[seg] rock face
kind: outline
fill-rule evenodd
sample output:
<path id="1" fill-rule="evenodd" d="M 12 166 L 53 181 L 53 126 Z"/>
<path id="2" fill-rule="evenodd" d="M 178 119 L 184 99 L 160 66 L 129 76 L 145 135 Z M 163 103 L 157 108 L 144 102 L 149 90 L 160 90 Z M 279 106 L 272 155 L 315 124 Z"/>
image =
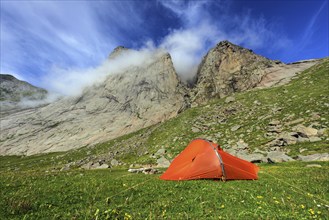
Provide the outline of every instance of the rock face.
<path id="1" fill-rule="evenodd" d="M 194 90 L 193 99 L 196 103 L 205 103 L 210 99 L 223 97 L 239 91 L 243 91 L 255 87 L 261 80 L 263 76 L 267 73 L 266 69 L 277 64 L 275 62 L 253 53 L 252 51 L 233 44 L 227 41 L 222 41 L 209 51 L 202 61 L 200 65 L 197 73 L 196 86 Z"/>
<path id="2" fill-rule="evenodd" d="M 162 52 L 156 52 L 153 61 L 143 66 L 134 66 L 121 73 L 109 75 L 106 80 L 102 83 L 86 89 L 82 95 L 78 97 L 63 99 L 38 109 L 27 110 L 1 118 L 0 151 L 0 155 L 24 154 L 28 155 L 47 152 L 64 151 L 98 143 L 129 133 L 165 120 L 175 116 L 187 107 L 185 98 L 186 92 L 175 72 L 170 55 Z M 122 48 L 115 51 L 113 56 L 118 56 Z"/>
<path id="3" fill-rule="evenodd" d="M 280 62 L 269 60 L 250 51 L 226 41 L 222 41 L 210 50 L 199 65 L 196 81 L 193 87 L 189 89 L 182 84 L 175 71 L 169 54 L 159 51 L 155 52 L 150 60 L 140 65 L 122 68 L 120 73 L 110 74 L 103 82 L 85 89 L 80 96 L 63 99 L 39 108 L 29 109 L 8 115 L 0 115 L 1 130 L 0 135 L 0 155 L 28 155 L 47 152 L 65 151 L 103 142 L 166 120 L 175 116 L 180 112 L 189 107 L 189 103 L 195 105 L 206 102 L 211 99 L 226 96 L 236 92 L 247 90 L 256 87 L 266 87 L 280 85 L 287 82 L 284 78 L 288 75 L 291 79 L 298 72 L 314 64 L 318 61 L 309 61 L 301 63 L 286 65 Z M 319 137 L 315 136 L 315 130 L 308 128 L 301 128 L 293 133 L 282 133 L 280 121 L 271 121 L 267 129 L 268 135 L 273 137 L 273 142 L 269 143 L 270 147 L 276 147 L 306 141 L 320 141 Z M 235 114 L 237 108 L 226 108 L 220 117 L 217 113 L 209 116 L 213 121 L 207 124 L 201 124 L 195 123 L 191 129 L 192 133 L 203 133 L 211 128 L 214 123 L 225 123 L 226 117 Z M 109 55 L 109 59 L 116 59 L 130 50 L 124 47 L 118 47 Z M 161 154 L 157 163 L 164 167 L 169 165 L 169 161 Z M 230 132 L 239 132 L 244 128 L 239 125 L 232 126 Z M 236 102 L 235 97 L 231 96 L 226 98 L 225 102 L 232 105 Z M 5 75 L 9 80 L 4 88 L 17 88 L 9 84 L 16 81 Z M 237 153 L 246 155 L 252 153 L 247 149 L 239 149 Z M 37 98 L 34 94 L 42 94 L 46 92 L 35 87 L 35 91 L 31 97 Z M 254 154 L 250 160 L 262 160 L 262 154 Z M 8 99 L 7 95 L 1 87 L 1 101 L 3 96 Z M 254 105 L 262 107 L 262 103 L 255 99 Z M 25 91 L 21 85 L 16 91 Z M 239 148 L 245 148 L 238 142 Z M 4 84 L 1 77 L 1 86 Z M 293 121 L 294 125 L 299 121 Z M 320 129 L 317 135 L 321 134 Z M 11 93 L 15 94 L 14 89 Z"/>
<path id="4" fill-rule="evenodd" d="M 24 81 L 18 80 L 14 76 L 5 74 L 0 74 L 0 100 L 1 112 L 16 109 L 20 109 L 25 107 L 19 104 L 22 101 L 36 101 L 44 99 L 47 95 L 47 91 L 43 89 L 34 86 Z"/>

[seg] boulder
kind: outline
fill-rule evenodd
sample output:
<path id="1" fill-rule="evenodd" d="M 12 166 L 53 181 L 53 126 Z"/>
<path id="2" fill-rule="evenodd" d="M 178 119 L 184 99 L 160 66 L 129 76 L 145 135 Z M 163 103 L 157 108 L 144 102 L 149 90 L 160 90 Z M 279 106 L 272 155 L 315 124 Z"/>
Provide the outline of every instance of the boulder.
<path id="1" fill-rule="evenodd" d="M 310 127 L 306 127 L 306 126 L 300 124 L 295 127 L 295 131 L 297 132 L 299 136 L 306 138 L 312 137 L 313 136 L 317 136 L 317 134 L 318 130 L 314 128 Z"/>
<path id="2" fill-rule="evenodd" d="M 243 152 L 239 152 L 235 155 L 240 158 L 248 161 L 254 163 L 266 162 L 266 156 L 265 158 L 262 154 L 258 153 L 254 153 L 248 154 Z"/>
<path id="3" fill-rule="evenodd" d="M 200 132 L 200 129 L 196 127 L 192 127 L 192 131 L 193 133 L 197 133 Z"/>
<path id="4" fill-rule="evenodd" d="M 297 143 L 297 133 L 293 132 L 287 133 L 289 132 L 285 132 L 285 133 L 280 134 L 278 138 L 279 139 L 285 142 L 287 146 L 288 145 L 295 144 Z"/>
<path id="5" fill-rule="evenodd" d="M 301 155 L 298 156 L 298 160 L 305 161 L 329 161 L 329 153 L 324 153 L 320 154 L 320 153 L 318 154 L 314 154 L 305 156 Z"/>
<path id="6" fill-rule="evenodd" d="M 284 162 L 291 161 L 295 160 L 284 153 L 286 152 L 278 151 L 270 151 L 272 152 L 268 152 L 267 157 L 268 158 L 272 161 L 275 162 Z"/>
<path id="7" fill-rule="evenodd" d="M 165 168 L 169 167 L 170 163 L 170 161 L 164 157 L 163 156 L 158 159 L 157 160 L 157 167 L 160 167 Z"/>
<path id="8" fill-rule="evenodd" d="M 244 140 L 239 140 L 236 144 L 236 148 L 239 149 L 248 149 L 249 148 L 248 144 L 243 141 Z"/>
<path id="9" fill-rule="evenodd" d="M 321 138 L 317 137 L 310 137 L 309 140 L 311 142 L 317 142 L 323 140 Z"/>
<path id="10" fill-rule="evenodd" d="M 162 173 L 157 169 L 155 169 L 151 167 L 147 167 L 149 168 L 144 168 L 132 169 L 128 169 L 128 172 L 133 173 L 140 173 L 149 174 L 153 174 Z"/>
<path id="11" fill-rule="evenodd" d="M 106 169 L 111 167 L 109 165 L 104 163 L 105 164 L 102 164 L 95 168 L 96 169 Z"/>
<path id="12" fill-rule="evenodd" d="M 278 120 L 271 120 L 273 121 L 269 122 L 269 125 L 272 126 L 276 126 L 280 124 L 280 121 Z"/>
<path id="13" fill-rule="evenodd" d="M 165 154 L 166 153 L 166 149 L 162 148 L 158 150 L 155 154 L 157 156 L 161 156 Z"/>
<path id="14" fill-rule="evenodd" d="M 294 125 L 302 122 L 305 120 L 302 118 L 300 118 L 286 123 L 288 125 Z"/>
<path id="15" fill-rule="evenodd" d="M 236 131 L 242 127 L 240 125 L 236 125 L 232 127 L 231 128 L 232 133 L 233 132 Z"/>
<path id="16" fill-rule="evenodd" d="M 268 132 L 277 133 L 281 133 L 282 131 L 282 130 L 279 125 L 278 127 L 277 125 L 275 126 L 272 125 L 268 127 L 267 130 Z"/>
<path id="17" fill-rule="evenodd" d="M 112 166 L 118 166 L 119 164 L 119 163 L 116 159 L 112 159 L 110 163 L 111 163 Z"/>
<path id="18" fill-rule="evenodd" d="M 309 164 L 305 166 L 308 167 L 318 167 L 316 168 L 323 167 L 319 164 Z"/>
<path id="19" fill-rule="evenodd" d="M 91 169 L 91 168 L 93 164 L 93 162 L 89 162 L 81 166 L 82 169 L 86 169 L 87 170 Z"/>
<path id="20" fill-rule="evenodd" d="M 230 103 L 235 101 L 235 98 L 232 96 L 230 96 L 225 99 L 225 103 Z"/>

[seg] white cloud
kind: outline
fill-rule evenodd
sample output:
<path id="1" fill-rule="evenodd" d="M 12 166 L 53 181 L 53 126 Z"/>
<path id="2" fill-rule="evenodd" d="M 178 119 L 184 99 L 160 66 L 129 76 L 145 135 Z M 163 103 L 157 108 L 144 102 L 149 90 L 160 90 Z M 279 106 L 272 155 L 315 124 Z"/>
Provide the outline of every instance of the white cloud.
<path id="1" fill-rule="evenodd" d="M 45 72 L 53 64 L 65 66 L 70 65 L 85 67 L 98 63 L 104 58 L 104 54 L 112 49 L 117 44 L 115 39 L 110 36 L 106 36 L 97 28 L 97 12 L 90 6 L 88 2 L 80 2 L 74 5 L 71 1 L 64 4 L 60 2 L 31 2 L 22 1 L 18 2 L 8 2 L 2 3 L 1 36 L 6 36 L 1 40 L 1 44 L 2 63 L 7 63 L 1 69 L 2 72 L 7 71 L 7 64 L 10 64 L 11 68 L 15 67 L 16 73 L 28 65 L 40 69 Z"/>
<path id="2" fill-rule="evenodd" d="M 48 90 L 52 93 L 68 96 L 75 96 L 81 94 L 84 88 L 91 86 L 95 84 L 103 82 L 108 75 L 123 72 L 130 68 L 135 67 L 148 65 L 160 56 L 164 54 L 164 51 L 160 50 L 153 50 L 146 48 L 144 48 L 138 51 L 132 50 L 122 51 L 119 55 L 112 59 L 108 59 L 103 62 L 100 66 L 94 68 L 84 69 L 66 69 L 58 68 L 54 67 L 49 73 L 42 77 L 41 85 L 47 86 Z"/>
<path id="3" fill-rule="evenodd" d="M 217 32 L 214 26 L 208 23 L 204 23 L 197 27 L 177 30 L 172 31 L 169 35 L 165 37 L 159 47 L 166 49 L 171 54 L 175 68 L 176 70 L 183 80 L 189 81 L 195 76 L 197 69 L 199 63 L 201 58 L 206 52 L 209 42 L 214 45 L 216 41 L 220 40 L 220 37 Z"/>
<path id="4" fill-rule="evenodd" d="M 141 12 L 139 3 L 128 1 L 113 1 L 95 2 L 82 1 L 77 4 L 73 2 L 38 1 L 34 2 L 29 1 L 9 2 L 2 3 L 1 16 L 1 72 L 11 72 L 18 73 L 23 69 L 27 72 L 21 73 L 27 81 L 55 92 L 66 95 L 74 95 L 79 93 L 87 86 L 101 81 L 110 73 L 115 73 L 131 65 L 139 65 L 152 57 L 151 51 L 160 48 L 167 50 L 171 55 L 178 74 L 185 80 L 190 80 L 195 76 L 198 64 L 209 49 L 222 40 L 227 39 L 235 43 L 254 49 L 267 47 L 271 49 L 284 47 L 288 41 L 286 38 L 279 36 L 273 32 L 273 28 L 263 17 L 255 18 L 249 13 L 234 15 L 229 13 L 223 1 L 168 1 L 158 1 L 167 9 L 166 13 L 170 10 L 180 20 L 176 22 L 183 25 L 178 29 L 170 29 L 169 34 L 161 39 L 151 39 L 145 42 L 147 49 L 143 49 L 138 52 L 128 53 L 126 58 L 121 58 L 115 62 L 105 61 L 101 63 L 110 51 L 135 33 L 143 33 L 147 30 L 146 15 Z M 42 77 L 35 75 L 33 68 L 39 68 L 42 73 Z M 217 5 L 216 14 L 212 14 L 208 8 Z"/>
<path id="5" fill-rule="evenodd" d="M 162 4 L 178 16 L 184 26 L 177 30 L 172 30 L 170 34 L 164 38 L 160 46 L 168 50 L 173 58 L 173 62 L 177 71 L 185 80 L 189 80 L 194 77 L 202 57 L 208 50 L 221 40 L 228 40 L 233 43 L 253 49 L 268 48 L 269 51 L 274 50 L 279 50 L 287 47 L 291 42 L 283 36 L 279 35 L 274 32 L 275 28 L 267 21 L 262 17 L 253 17 L 250 12 L 242 13 L 238 15 L 233 15 L 225 11 L 229 11 L 226 4 L 222 4 L 222 1 L 217 2 L 218 10 L 218 14 L 214 15 L 209 13 L 208 7 L 215 2 L 209 1 L 193 1 L 189 2 L 181 1 L 161 1 Z"/>

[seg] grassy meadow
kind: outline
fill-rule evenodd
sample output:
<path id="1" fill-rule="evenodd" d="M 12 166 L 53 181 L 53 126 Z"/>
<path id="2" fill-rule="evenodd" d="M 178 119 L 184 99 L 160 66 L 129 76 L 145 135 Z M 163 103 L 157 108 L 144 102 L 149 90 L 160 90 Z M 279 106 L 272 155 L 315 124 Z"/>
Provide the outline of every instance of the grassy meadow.
<path id="1" fill-rule="evenodd" d="M 327 219 L 329 215 L 329 193 L 328 189 L 329 181 L 329 162 L 316 162 L 323 167 L 304 167 L 308 164 L 304 162 L 288 162 L 274 165 L 265 164 L 260 166 L 259 180 L 253 181 L 230 181 L 224 182 L 216 180 L 176 181 L 164 181 L 159 179 L 159 175 L 131 174 L 126 169 L 102 170 L 79 170 L 47 172 L 43 170 L 35 171 L 23 171 L 11 172 L 1 171 L 0 189 L 0 219 L 314 219 Z"/>

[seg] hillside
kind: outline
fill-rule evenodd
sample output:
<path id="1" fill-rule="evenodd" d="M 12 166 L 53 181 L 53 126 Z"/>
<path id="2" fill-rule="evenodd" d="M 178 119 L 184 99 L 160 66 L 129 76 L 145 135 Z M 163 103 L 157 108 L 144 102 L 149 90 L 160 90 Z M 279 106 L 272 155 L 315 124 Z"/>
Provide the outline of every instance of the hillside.
<path id="1" fill-rule="evenodd" d="M 199 67 L 195 84 L 190 88 L 181 81 L 173 65 L 170 54 L 163 51 L 136 51 L 121 47 L 117 47 L 110 55 L 106 65 L 120 67 L 118 71 L 103 70 L 107 75 L 94 85 L 85 88 L 82 93 L 76 96 L 63 98 L 48 105 L 11 114 L 1 116 L 0 155 L 28 155 L 51 152 L 65 151 L 98 144 L 170 119 L 192 106 L 197 106 L 228 95 L 258 87 L 266 88 L 275 85 L 280 85 L 286 83 L 299 72 L 317 63 L 317 60 L 287 65 L 277 61 L 273 61 L 256 54 L 249 50 L 226 41 L 219 43 L 207 53 Z M 217 106 L 216 114 L 221 112 L 226 116 L 221 106 Z M 202 127 L 205 119 L 201 119 L 197 122 Z M 208 123 L 216 123 L 217 119 Z"/>
<path id="2" fill-rule="evenodd" d="M 324 219 L 329 215 L 328 172 L 329 162 L 307 161 L 312 160 L 328 160 L 329 146 L 328 130 L 329 116 L 329 90 L 328 86 L 329 72 L 329 59 L 324 59 L 320 63 L 297 75 L 288 84 L 265 89 L 256 89 L 220 99 L 216 99 L 205 105 L 189 109 L 169 120 L 95 146 L 63 152 L 22 157 L 18 156 L 0 156 L 1 187 L 0 200 L 0 217 L 18 219 L 53 218 L 68 219 L 77 218 L 108 219 L 123 218 L 130 219 L 193 218 L 248 219 L 253 218 L 270 219 L 308 219 L 313 218 Z M 257 181 L 231 181 L 225 182 L 209 180 L 172 182 L 159 180 L 157 175 L 131 174 L 126 171 L 129 166 L 156 165 L 158 158 L 172 159 L 195 137 L 211 139 L 219 144 L 227 151 L 240 156 L 252 154 L 256 159 L 269 158 L 291 162 L 270 164 L 260 163 L 261 170 Z M 87 170 L 96 164 L 109 165 L 110 169 Z M 276 153 L 283 157 L 272 157 Z"/>
<path id="3" fill-rule="evenodd" d="M 22 109 L 27 108 L 34 102 L 40 101 L 46 98 L 47 92 L 45 89 L 39 88 L 32 85 L 27 82 L 16 79 L 14 76 L 5 74 L 0 74 L 0 108 L 1 106 L 0 112 L 1 114 L 6 111 L 14 110 L 18 110 Z"/>
<path id="4" fill-rule="evenodd" d="M 165 120 L 175 116 L 188 106 L 184 97 L 186 93 L 175 71 L 169 54 L 161 52 L 155 52 L 142 64 L 129 66 L 118 73 L 110 73 L 102 82 L 86 88 L 81 95 L 73 97 L 67 97 L 43 107 L 20 112 L 0 118 L 1 122 L 0 147 L 0 155 L 28 155 L 47 152 L 64 151 L 98 143 L 129 133 Z M 127 50 L 118 49 L 113 52 L 119 56 L 136 52 Z M 113 55 L 110 59 L 116 59 Z"/>
<path id="5" fill-rule="evenodd" d="M 323 154 L 323 160 L 328 160 L 329 146 L 328 128 L 329 122 L 329 105 L 328 101 L 329 91 L 328 84 L 329 62 L 327 58 L 320 64 L 316 65 L 300 74 L 289 84 L 266 89 L 256 89 L 221 99 L 215 100 L 206 105 L 188 109 L 176 117 L 160 124 L 143 129 L 135 133 L 98 145 L 94 148 L 89 148 L 79 151 L 79 155 L 84 152 L 86 157 L 80 164 L 101 159 L 108 163 L 114 158 L 127 164 L 150 163 L 155 163 L 156 159 L 151 155 L 156 153 L 160 148 L 164 148 L 167 152 L 165 156 L 169 160 L 174 158 L 192 139 L 200 137 L 212 140 L 218 143 L 229 152 L 249 160 L 263 160 L 267 158 L 268 154 L 278 156 L 277 160 L 288 161 L 296 159 L 301 156 L 319 153 Z M 66 155 L 74 154 L 74 152 Z"/>

